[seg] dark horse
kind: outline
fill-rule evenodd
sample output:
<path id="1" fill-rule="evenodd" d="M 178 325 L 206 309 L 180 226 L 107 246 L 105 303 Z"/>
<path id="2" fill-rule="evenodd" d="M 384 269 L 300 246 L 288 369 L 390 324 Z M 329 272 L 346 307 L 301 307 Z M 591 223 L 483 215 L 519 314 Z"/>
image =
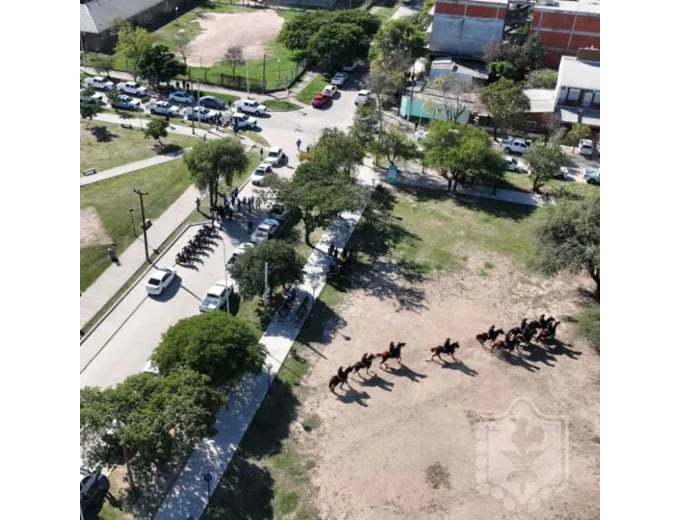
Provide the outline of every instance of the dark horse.
<path id="1" fill-rule="evenodd" d="M 343 370 L 342 366 L 338 368 L 338 373 L 332 377 L 329 383 L 329 389 L 335 394 L 335 388 L 339 384 L 341 388 L 347 383 L 347 379 L 349 374 L 353 367 L 349 366 Z"/>
<path id="2" fill-rule="evenodd" d="M 556 329 L 561 322 L 552 320 L 554 321 L 548 321 L 546 327 L 540 331 L 537 337 L 537 340 L 545 345 L 547 342 L 555 337 Z"/>
<path id="3" fill-rule="evenodd" d="M 374 357 L 375 359 L 375 354 L 365 353 L 362 357 L 360 361 L 351 366 L 354 374 L 358 373 L 361 369 L 365 369 L 367 375 L 371 373 L 370 370 Z"/>
<path id="4" fill-rule="evenodd" d="M 509 341 L 505 341 L 501 340 L 497 341 L 492 345 L 491 349 L 492 351 L 501 350 L 507 350 L 508 352 L 512 352 L 518 344 L 522 336 L 518 334 L 513 336 Z"/>
<path id="5" fill-rule="evenodd" d="M 488 332 L 479 333 L 476 337 L 477 340 L 483 347 L 485 342 L 491 340 L 493 343 L 500 334 L 505 334 L 505 331 L 502 329 L 498 329 L 494 330 L 494 326 L 492 326 Z"/>
<path id="6" fill-rule="evenodd" d="M 454 355 L 456 348 L 457 350 L 460 346 L 458 342 L 451 343 L 450 338 L 446 338 L 446 339 L 443 345 L 440 345 L 428 350 L 433 353 L 430 360 L 433 360 L 435 356 L 442 362 L 441 354 L 449 354 L 456 363 L 457 361 Z"/>
<path id="7" fill-rule="evenodd" d="M 394 342 L 390 342 L 389 351 L 381 352 L 374 355 L 381 358 L 380 366 L 386 365 L 386 361 L 391 358 L 397 359 L 397 360 L 401 365 L 401 350 L 405 345 L 405 343 L 398 343 L 394 346 Z"/>

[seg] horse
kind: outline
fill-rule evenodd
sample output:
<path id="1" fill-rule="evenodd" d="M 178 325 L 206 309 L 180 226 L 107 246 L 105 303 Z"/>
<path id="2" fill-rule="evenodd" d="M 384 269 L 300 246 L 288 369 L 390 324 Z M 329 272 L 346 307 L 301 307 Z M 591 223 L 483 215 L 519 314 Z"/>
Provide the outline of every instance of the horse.
<path id="1" fill-rule="evenodd" d="M 545 328 L 546 324 L 545 314 L 541 314 L 538 319 L 540 329 L 541 328 Z"/>
<path id="2" fill-rule="evenodd" d="M 528 322 L 528 320 L 527 318 L 523 318 L 522 320 L 519 328 L 522 330 L 525 328 Z"/>
<path id="3" fill-rule="evenodd" d="M 335 387 L 339 384 L 341 388 L 347 383 L 347 378 L 353 367 L 349 366 L 345 369 L 341 366 L 338 370 L 338 373 L 331 378 L 329 384 L 329 389 L 335 394 Z"/>
<path id="4" fill-rule="evenodd" d="M 370 375 L 370 368 L 372 364 L 373 359 L 375 358 L 375 354 L 365 353 L 362 357 L 360 361 L 352 365 L 353 374 L 358 373 L 361 369 L 365 369 L 366 373 Z"/>
<path id="5" fill-rule="evenodd" d="M 457 361 L 454 354 L 456 349 L 460 348 L 459 342 L 450 343 L 450 338 L 447 338 L 443 346 L 441 345 L 435 347 L 428 350 L 433 353 L 430 359 L 432 361 L 435 356 L 442 362 L 441 354 L 449 354 L 456 363 Z"/>
<path id="6" fill-rule="evenodd" d="M 502 329 L 497 329 L 492 332 L 491 336 L 488 332 L 482 332 L 476 336 L 476 340 L 483 346 L 486 341 L 491 340 L 492 342 L 495 341 L 498 336 L 506 332 Z"/>
<path id="7" fill-rule="evenodd" d="M 505 338 L 506 344 L 513 336 L 521 333 L 521 331 L 520 327 L 515 327 L 511 329 L 506 333 Z"/>
<path id="8" fill-rule="evenodd" d="M 540 323 L 538 320 L 534 320 L 534 321 L 529 322 L 527 326 L 528 327 L 535 330 L 541 328 Z"/>
<path id="9" fill-rule="evenodd" d="M 506 350 L 512 352 L 518 344 L 520 339 L 523 336 L 519 335 L 515 335 L 511 340 L 507 342 L 500 340 L 494 343 L 491 348 L 492 351 L 501 350 L 499 349 Z"/>
<path id="10" fill-rule="evenodd" d="M 560 321 L 555 321 L 553 320 L 546 328 L 548 331 L 551 337 L 555 337 L 556 333 L 556 330 L 557 326 L 562 322 Z"/>
<path id="11" fill-rule="evenodd" d="M 376 355 L 374 356 L 382 358 L 380 363 L 381 369 L 388 359 L 392 358 L 396 359 L 401 365 L 401 350 L 405 345 L 405 343 L 399 343 L 395 346 L 392 341 L 390 344 L 390 350 L 383 352 L 374 354 Z"/>

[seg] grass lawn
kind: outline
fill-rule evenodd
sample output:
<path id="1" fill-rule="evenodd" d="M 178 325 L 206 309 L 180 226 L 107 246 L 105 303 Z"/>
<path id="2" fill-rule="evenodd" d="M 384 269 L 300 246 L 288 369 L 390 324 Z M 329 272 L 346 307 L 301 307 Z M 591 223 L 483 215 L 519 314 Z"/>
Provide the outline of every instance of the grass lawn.
<path id="1" fill-rule="evenodd" d="M 139 205 L 139 197 L 132 192 L 133 188 L 142 189 L 150 193 L 145 199 L 145 212 L 148 219 L 155 220 L 193 183 L 183 160 L 177 160 L 81 187 L 81 208 L 94 206 L 111 240 L 117 243 L 117 249 L 120 255 L 135 239 L 127 209 L 131 207 L 137 209 Z M 84 291 L 111 263 L 106 252 L 107 245 L 100 245 L 80 249 L 80 291 Z M 249 164 L 245 173 L 234 179 L 234 185 L 239 185 L 249 176 L 259 163 L 259 153 L 248 152 Z"/>
<path id="2" fill-rule="evenodd" d="M 273 99 L 265 100 L 263 104 L 272 112 L 279 111 L 286 111 L 297 110 L 303 108 L 300 105 L 283 100 Z"/>
<path id="3" fill-rule="evenodd" d="M 569 181 L 563 181 L 556 179 L 551 179 L 540 188 L 541 193 L 559 196 L 562 194 L 573 194 L 579 196 L 584 196 L 593 192 L 593 190 L 599 190 L 599 187 L 577 182 Z M 499 185 L 500 188 L 509 189 L 515 189 L 521 191 L 532 192 L 532 179 L 529 175 L 522 173 L 505 172 L 502 182 Z"/>
<path id="4" fill-rule="evenodd" d="M 125 129 L 119 125 L 93 120 L 87 129 L 87 121 L 81 121 L 80 128 L 80 162 L 81 176 L 83 170 L 94 167 L 98 171 L 104 170 L 157 155 L 160 151 L 155 147 L 156 141 L 152 139 L 145 139 L 142 131 Z M 199 140 L 193 137 L 169 133 L 166 138 L 162 138 L 162 142 L 166 145 L 162 151 L 166 153 L 179 149 L 193 146 Z"/>
<path id="5" fill-rule="evenodd" d="M 321 92 L 326 85 L 329 84 L 329 79 L 324 76 L 320 75 L 315 78 L 298 94 L 297 99 L 304 104 L 307 105 L 311 102 L 315 95 Z"/>

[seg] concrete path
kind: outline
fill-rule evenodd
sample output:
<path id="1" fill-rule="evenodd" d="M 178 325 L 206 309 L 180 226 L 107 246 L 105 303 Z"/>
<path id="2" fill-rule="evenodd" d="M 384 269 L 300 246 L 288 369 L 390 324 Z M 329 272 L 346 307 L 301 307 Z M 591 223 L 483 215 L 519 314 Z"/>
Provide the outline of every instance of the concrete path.
<path id="1" fill-rule="evenodd" d="M 158 155 L 138 161 L 133 162 L 109 169 L 101 171 L 89 176 L 81 176 L 80 181 L 80 186 L 84 186 L 90 184 L 106 179 L 129 173 L 152 166 L 179 159 L 186 153 L 190 151 L 191 147 L 186 149 L 181 149 L 171 154 L 166 154 Z"/>
<path id="2" fill-rule="evenodd" d="M 281 367 L 304 323 L 304 319 L 298 325 L 290 318 L 280 321 L 272 321 L 260 341 L 268 351 L 262 372 L 256 375 L 247 375 L 229 392 L 227 408 L 218 412 L 215 426 L 217 433 L 214 437 L 201 441 L 165 498 L 155 517 L 156 520 L 185 520 L 190 517 L 199 520 L 207 504 L 208 496 L 204 475 L 211 474 L 210 494 L 213 494 L 269 388 Z M 304 281 L 297 286 L 298 296 L 290 314 L 294 316 L 305 294 L 314 301 L 325 285 L 330 263 L 329 257 L 325 253 L 331 241 L 342 251 L 364 210 L 363 206 L 357 212 L 345 212 L 324 234 L 306 263 Z M 359 170 L 358 179 L 363 184 L 371 188 L 376 174 L 372 168 L 361 166 Z M 312 306 L 308 305 L 305 319 Z"/>

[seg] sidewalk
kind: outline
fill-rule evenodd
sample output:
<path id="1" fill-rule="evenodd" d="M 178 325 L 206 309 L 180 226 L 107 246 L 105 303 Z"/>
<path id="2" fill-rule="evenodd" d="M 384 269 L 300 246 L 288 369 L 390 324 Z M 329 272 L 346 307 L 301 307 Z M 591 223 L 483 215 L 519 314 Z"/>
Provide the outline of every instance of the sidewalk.
<path id="1" fill-rule="evenodd" d="M 179 150 L 171 154 L 165 154 L 159 155 L 98 172 L 95 174 L 87 176 L 81 176 L 80 181 L 80 187 L 87 185 L 106 179 L 129 173 L 152 166 L 179 159 L 186 153 L 192 150 L 190 148 Z"/>
<path id="2" fill-rule="evenodd" d="M 246 375 L 229 393 L 227 407 L 218 412 L 215 427 L 218 433 L 213 437 L 200 442 L 155 515 L 155 520 L 185 520 L 190 517 L 200 518 L 207 504 L 208 497 L 204 475 L 211 474 L 210 495 L 214 492 L 267 392 L 271 383 L 278 373 L 304 322 L 297 325 L 290 319 L 282 321 L 272 321 L 260 341 L 266 348 L 267 354 L 262 372 L 256 375 Z M 318 242 L 316 248 L 307 261 L 303 282 L 297 286 L 299 296 L 292 308 L 296 309 L 306 293 L 314 301 L 323 289 L 330 264 L 329 256 L 324 253 L 331 241 L 342 251 L 364 211 L 363 207 L 354 213 L 347 212 L 334 222 Z M 371 167 L 360 166 L 358 178 L 362 184 L 371 187 L 376 174 Z"/>

